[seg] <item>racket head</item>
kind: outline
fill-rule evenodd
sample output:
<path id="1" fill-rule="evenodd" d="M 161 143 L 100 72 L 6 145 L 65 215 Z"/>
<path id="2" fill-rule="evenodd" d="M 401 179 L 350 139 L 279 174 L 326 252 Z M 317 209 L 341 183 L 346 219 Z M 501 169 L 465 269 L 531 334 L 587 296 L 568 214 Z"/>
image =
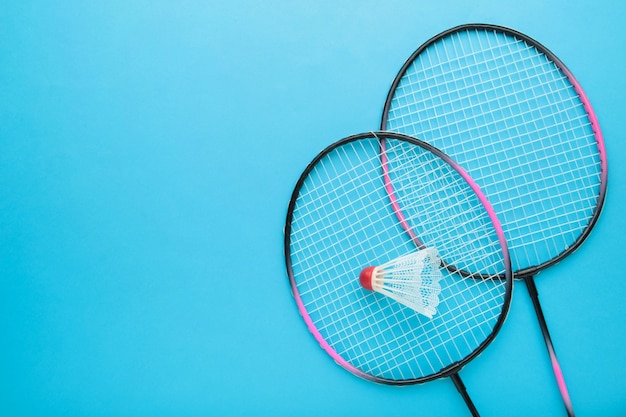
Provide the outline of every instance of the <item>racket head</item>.
<path id="1" fill-rule="evenodd" d="M 526 35 L 506 27 L 484 24 L 468 24 L 455 27 L 436 35 L 418 48 L 405 63 L 394 80 L 384 106 L 381 128 L 414 136 L 440 149 L 465 168 L 480 186 L 498 214 L 508 241 L 516 277 L 530 276 L 561 260 L 578 248 L 588 236 L 600 216 L 607 190 L 608 166 L 603 137 L 594 111 L 584 91 L 569 69 L 546 47 Z"/>
<path id="2" fill-rule="evenodd" d="M 370 132 L 347 137 L 331 145 L 315 157 L 298 180 L 290 200 L 286 219 L 284 248 L 287 272 L 293 297 L 309 330 L 323 349 L 336 363 L 357 376 L 380 383 L 400 385 L 418 383 L 453 374 L 486 348 L 498 332 L 509 310 L 512 287 L 512 275 L 506 240 L 496 216 L 484 195 L 463 169 L 435 148 L 414 138 L 391 132 Z M 420 249 L 412 237 L 400 223 L 385 189 L 387 180 L 393 181 L 395 197 L 402 206 L 404 220 L 420 239 L 422 245 L 436 248 L 447 268 L 442 268 L 441 294 L 437 313 L 430 319 L 384 296 L 364 290 L 359 283 L 359 273 L 367 266 L 380 264 Z M 382 143 L 394 145 L 393 151 L 383 150 Z M 386 176 L 380 162 L 384 154 L 386 162 Z"/>

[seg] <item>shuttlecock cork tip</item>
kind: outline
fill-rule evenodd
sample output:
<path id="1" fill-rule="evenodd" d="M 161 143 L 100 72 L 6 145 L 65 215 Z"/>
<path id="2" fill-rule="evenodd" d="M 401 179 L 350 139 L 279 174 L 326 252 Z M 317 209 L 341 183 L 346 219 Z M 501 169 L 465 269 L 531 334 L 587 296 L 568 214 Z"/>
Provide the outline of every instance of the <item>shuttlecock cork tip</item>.
<path id="1" fill-rule="evenodd" d="M 361 272 L 359 276 L 360 283 L 362 287 L 370 291 L 373 291 L 372 282 L 372 277 L 375 267 L 376 266 L 371 266 L 364 268 Z"/>

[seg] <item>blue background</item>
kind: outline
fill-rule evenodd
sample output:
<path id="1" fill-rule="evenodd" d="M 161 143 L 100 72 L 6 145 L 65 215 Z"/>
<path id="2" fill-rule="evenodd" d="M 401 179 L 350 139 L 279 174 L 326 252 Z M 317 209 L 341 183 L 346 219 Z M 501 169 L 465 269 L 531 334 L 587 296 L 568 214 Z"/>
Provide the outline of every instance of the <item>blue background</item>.
<path id="1" fill-rule="evenodd" d="M 540 41 L 562 59 L 580 81 L 598 114 L 609 157 L 609 191 L 603 215 L 586 243 L 568 259 L 538 275 L 536 282 L 578 416 L 626 416 L 625 291 L 623 236 L 626 229 L 626 145 L 624 141 L 626 3 L 619 1 L 363 1 L 267 1 L 117 0 L 104 2 L 23 0 L 0 6 L 0 414 L 10 416 L 294 416 L 466 416 L 468 411 L 448 378 L 404 388 L 377 385 L 357 378 L 333 363 L 308 333 L 290 294 L 283 259 L 283 225 L 290 194 L 303 168 L 323 147 L 347 135 L 377 129 L 389 85 L 405 60 L 424 41 L 443 30 L 462 23 L 479 22 L 510 26 Z M 492 346 L 460 372 L 482 416 L 548 416 L 565 415 L 525 286 L 517 285 L 508 320 Z"/>

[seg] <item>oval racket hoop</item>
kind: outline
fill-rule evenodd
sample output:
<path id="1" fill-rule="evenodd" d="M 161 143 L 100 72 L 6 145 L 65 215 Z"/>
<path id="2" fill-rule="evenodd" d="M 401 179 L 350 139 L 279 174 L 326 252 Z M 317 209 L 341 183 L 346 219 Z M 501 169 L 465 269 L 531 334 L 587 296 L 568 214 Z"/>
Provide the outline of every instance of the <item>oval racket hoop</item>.
<path id="1" fill-rule="evenodd" d="M 465 24 L 447 30 L 433 37 L 420 46 L 403 65 L 393 82 L 385 101 L 381 123 L 381 129 L 399 132 L 417 137 L 435 146 L 443 151 L 465 168 L 481 187 L 494 206 L 502 222 L 512 255 L 514 276 L 521 279 L 527 276 L 534 276 L 540 271 L 560 261 L 579 248 L 591 232 L 601 214 L 606 195 L 608 176 L 608 166 L 604 141 L 597 117 L 586 94 L 572 73 L 558 57 L 542 44 L 530 37 L 520 32 L 501 26 L 486 24 Z M 517 242 L 521 237 L 511 235 L 511 231 L 520 217 L 533 216 L 526 214 L 507 217 L 502 216 L 502 207 L 498 207 L 499 194 L 493 190 L 490 183 L 493 172 L 487 171 L 483 173 L 480 167 L 475 167 L 476 160 L 468 162 L 469 156 L 464 154 L 465 150 L 455 149 L 453 140 L 460 135 L 459 131 L 448 130 L 450 139 L 447 143 L 443 138 L 445 128 L 438 133 L 425 134 L 429 129 L 421 125 L 410 122 L 405 124 L 397 124 L 393 114 L 399 107 L 403 107 L 404 111 L 395 116 L 399 119 L 414 117 L 423 117 L 427 109 L 419 105 L 428 106 L 428 99 L 444 97 L 446 93 L 451 95 L 459 92 L 449 91 L 442 93 L 436 92 L 427 97 L 420 103 L 416 98 L 413 102 L 410 95 L 419 91 L 418 80 L 407 80 L 411 77 L 418 77 L 417 73 L 410 73 L 415 70 L 416 60 L 425 59 L 428 53 L 443 51 L 452 55 L 463 55 L 472 56 L 468 52 L 457 49 L 446 51 L 446 41 L 471 31 L 475 31 L 493 34 L 514 39 L 521 44 L 537 51 L 536 55 L 545 57 L 540 64 L 550 63 L 571 86 L 571 91 L 568 95 L 567 100 L 579 99 L 580 109 L 577 118 L 587 118 L 589 126 L 590 135 L 593 136 L 596 148 L 592 151 L 585 151 L 596 155 L 597 163 L 597 179 L 593 185 L 595 190 L 593 203 L 589 205 L 591 209 L 584 219 L 585 221 L 584 227 L 579 227 L 574 231 L 567 230 L 568 234 L 576 235 L 565 242 L 558 242 L 560 250 L 555 251 L 552 247 L 548 255 L 539 255 L 534 259 L 521 259 L 531 256 L 519 256 L 516 252 L 519 246 Z M 466 113 L 459 117 L 459 112 L 450 111 L 450 113 L 430 116 L 429 123 L 433 120 L 446 118 L 447 120 L 458 119 L 451 122 L 449 127 L 453 126 L 458 127 L 458 123 L 464 121 L 477 122 L 471 113 L 476 108 L 468 107 L 462 110 L 470 109 L 470 114 Z M 483 133 L 488 133 L 485 129 L 492 129 L 492 133 L 488 135 L 485 144 L 500 143 L 498 138 L 492 139 L 500 133 L 497 129 L 504 129 L 507 134 L 516 127 L 496 127 L 496 133 L 493 133 L 496 121 L 483 122 Z M 498 104 L 495 99 L 468 93 L 465 98 L 477 100 L 482 100 L 488 105 Z M 454 105 L 463 106 L 461 99 L 457 100 L 448 96 L 446 103 L 432 104 L 433 108 Z M 436 78 L 424 80 L 424 84 L 430 83 L 429 89 L 449 87 L 451 83 L 447 81 L 437 86 Z M 478 75 L 488 80 L 484 84 L 491 82 L 489 71 L 484 70 Z M 464 45 L 463 41 L 451 41 L 452 48 L 457 48 Z M 454 82 L 473 82 L 469 77 L 465 78 L 459 77 Z M 466 128 L 465 133 L 475 134 L 479 129 Z M 533 99 L 531 90 L 528 97 L 523 97 L 524 101 L 529 102 Z M 457 76 L 461 71 L 449 70 L 450 76 Z M 496 167 L 498 161 L 492 157 L 488 162 Z M 534 116 L 532 109 L 525 111 L 524 116 Z M 405 90 L 406 98 L 398 97 L 400 90 Z M 507 72 L 502 62 L 502 67 L 493 70 Z M 540 112 L 553 111 L 546 105 Z M 490 109 L 483 115 L 494 115 L 494 111 Z M 577 171 L 577 166 L 566 168 L 573 172 Z M 585 162 L 585 169 L 592 169 L 589 162 Z M 465 149 L 476 148 L 476 143 L 472 146 L 465 145 Z M 562 111 L 560 117 L 568 116 L 568 112 Z M 499 65 L 494 58 L 491 62 L 495 67 Z M 530 122 L 523 122 L 524 127 L 530 126 Z M 556 106 L 560 104 L 555 101 L 549 105 Z M 484 93 L 500 94 L 491 90 Z M 557 242 L 549 242 L 549 244 L 556 246 Z M 504 93 L 497 98 L 506 98 Z M 506 106 L 511 106 L 516 103 L 506 103 Z M 471 71 L 469 64 L 465 71 Z M 406 100 L 399 105 L 400 99 Z M 504 116 L 500 121 L 506 121 Z M 445 57 L 438 57 L 444 61 Z M 561 224 L 557 227 L 566 227 Z M 501 79 L 496 81 L 504 83 Z M 477 156 L 479 161 L 482 156 Z M 510 211 L 510 206 L 505 208 Z M 580 222 L 581 218 L 574 221 Z M 463 91 L 459 94 L 463 97 Z M 517 93 L 505 93 L 512 95 Z M 466 42 L 465 46 L 470 46 Z M 428 56 L 429 60 L 433 56 Z M 513 102 L 518 99 L 513 98 Z M 537 133 L 541 128 L 537 128 Z M 498 45 L 489 45 L 494 47 Z"/>
<path id="2" fill-rule="evenodd" d="M 284 253 L 291 291 L 308 329 L 323 349 L 339 365 L 361 378 L 385 384 L 402 385 L 419 383 L 456 374 L 461 368 L 485 349 L 499 331 L 509 310 L 512 288 L 512 275 L 507 243 L 496 215 L 480 188 L 463 169 L 442 152 L 428 144 L 403 134 L 391 132 L 369 132 L 344 138 L 321 151 L 306 168 L 297 182 L 289 203 L 285 227 Z M 387 297 L 364 290 L 359 284 L 359 271 L 371 264 L 376 265 L 424 248 L 436 248 L 441 255 L 443 276 L 440 302 L 434 315 L 429 318 Z M 405 225 L 401 225 L 385 186 L 393 182 L 394 196 L 403 209 Z M 383 150 L 381 140 L 394 145 L 393 150 Z M 381 158 L 389 163 L 383 172 Z"/>

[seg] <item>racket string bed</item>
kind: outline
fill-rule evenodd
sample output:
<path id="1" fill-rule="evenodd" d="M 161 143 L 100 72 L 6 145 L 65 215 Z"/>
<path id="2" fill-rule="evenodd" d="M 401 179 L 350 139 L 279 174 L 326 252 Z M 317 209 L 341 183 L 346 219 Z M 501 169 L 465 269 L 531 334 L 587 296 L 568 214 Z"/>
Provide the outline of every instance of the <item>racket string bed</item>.
<path id="1" fill-rule="evenodd" d="M 292 292 L 309 329 L 324 349 L 337 363 L 360 377 L 388 384 L 418 383 L 454 374 L 488 345 L 502 325 L 509 307 L 512 281 L 506 241 L 496 218 L 486 199 L 461 169 L 432 147 L 402 134 L 379 132 L 355 135 L 333 144 L 314 159 L 298 181 L 290 203 L 285 231 L 285 251 Z M 367 265 L 402 265 L 403 259 L 428 257 L 437 254 L 437 261 L 428 258 L 428 275 L 419 268 L 410 271 L 422 278 L 436 276 L 439 284 L 436 308 L 419 312 L 388 296 L 364 289 L 359 282 L 359 275 Z M 408 287 L 388 286 L 397 298 L 409 298 Z M 391 202 L 389 190 L 393 190 L 393 198 L 402 208 L 402 225 Z M 392 280 L 387 268 L 381 279 Z"/>
<path id="2" fill-rule="evenodd" d="M 552 259 L 569 248 L 589 223 L 597 203 L 601 176 L 596 138 L 584 106 L 575 89 L 556 65 L 543 54 L 536 53 L 536 48 L 521 40 L 511 41 L 506 35 L 498 33 L 487 34 L 474 30 L 474 36 L 458 33 L 454 50 L 447 47 L 445 41 L 434 42 L 422 59 L 414 61 L 406 71 L 394 98 L 386 120 L 386 127 L 392 130 L 415 135 L 442 149 L 469 171 L 489 197 L 505 225 L 517 226 L 515 219 L 522 217 L 530 220 L 517 227 L 505 227 L 514 263 L 523 260 L 513 269 L 521 269 L 532 264 L 541 264 L 542 257 Z M 567 212 L 567 221 L 538 241 L 528 239 L 526 230 L 540 230 L 542 225 L 556 222 L 570 205 L 572 200 L 578 203 L 576 210 Z M 516 216 L 513 210 L 525 210 L 542 214 Z M 464 54 L 465 50 L 456 45 L 469 44 L 469 51 L 479 49 L 480 53 Z M 515 195 L 508 190 L 519 190 L 521 182 L 528 191 Z M 507 64 L 504 79 L 500 79 L 499 66 Z M 560 192 L 542 195 L 541 191 L 555 189 L 558 185 Z M 438 71 L 441 75 L 425 77 L 424 73 Z M 533 253 L 541 245 L 543 253 Z"/>

